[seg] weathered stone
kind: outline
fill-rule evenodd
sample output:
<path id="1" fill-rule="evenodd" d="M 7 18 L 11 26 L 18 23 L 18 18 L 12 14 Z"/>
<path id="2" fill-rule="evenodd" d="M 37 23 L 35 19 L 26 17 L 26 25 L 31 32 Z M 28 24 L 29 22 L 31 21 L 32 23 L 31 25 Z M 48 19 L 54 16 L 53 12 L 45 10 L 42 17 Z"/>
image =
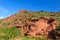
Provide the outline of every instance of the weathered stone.
<path id="1" fill-rule="evenodd" d="M 42 16 L 42 18 L 35 20 L 36 19 L 29 21 L 30 20 L 26 21 L 27 22 L 23 25 L 22 30 L 22 31 L 25 36 L 29 36 L 38 37 L 36 38 L 40 37 L 41 39 L 42 35 L 45 35 L 47 37 L 48 36 L 50 31 L 55 30 L 58 24 L 58 23 L 55 19 L 51 18 L 43 18 Z"/>

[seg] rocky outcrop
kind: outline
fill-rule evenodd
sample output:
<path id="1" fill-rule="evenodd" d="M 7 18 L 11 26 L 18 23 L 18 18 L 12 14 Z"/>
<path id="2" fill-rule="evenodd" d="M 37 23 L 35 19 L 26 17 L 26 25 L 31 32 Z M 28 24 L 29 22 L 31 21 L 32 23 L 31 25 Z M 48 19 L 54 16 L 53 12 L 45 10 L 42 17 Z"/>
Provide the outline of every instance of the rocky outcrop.
<path id="1" fill-rule="evenodd" d="M 7 22 L 12 20 L 16 18 L 16 15 L 13 15 L 4 19 L 3 20 L 2 22 Z"/>
<path id="2" fill-rule="evenodd" d="M 55 30 L 58 24 L 58 23 L 55 19 L 51 18 L 45 18 L 41 17 L 40 19 L 28 20 L 26 20 L 24 25 L 22 27 L 22 34 L 26 36 L 31 36 L 39 38 L 40 36 L 40 38 L 44 36 L 45 37 L 51 37 L 49 36 L 50 34 L 49 33 L 54 30 Z"/>
<path id="3" fill-rule="evenodd" d="M 45 17 L 35 18 L 31 17 L 33 18 L 29 17 L 28 16 L 32 13 L 30 13 L 27 17 L 25 13 L 29 13 L 30 12 L 26 10 L 23 10 L 19 11 L 19 13 L 15 15 L 13 15 L 5 19 L 2 20 L 4 21 L 1 21 L 0 25 L 4 25 L 3 24 L 8 22 L 12 22 L 10 24 L 6 26 L 13 27 L 11 26 L 16 26 L 17 28 L 21 28 L 22 30 L 21 29 L 22 35 L 26 36 L 30 36 L 38 38 L 46 37 L 51 38 L 55 38 L 55 34 L 56 32 L 57 36 L 60 35 L 60 33 L 56 31 L 56 28 L 59 23 L 53 18 Z M 55 14 L 53 13 L 51 13 L 51 16 L 55 16 Z M 15 21 L 13 22 L 10 21 Z M 37 16 L 38 16 L 38 15 L 37 14 Z M 40 15 L 39 14 L 39 16 L 40 16 Z M 59 36 L 59 37 L 60 37 L 60 36 Z"/>
<path id="4" fill-rule="evenodd" d="M 12 23 L 9 25 L 8 24 L 9 27 L 16 26 L 17 28 L 21 28 L 23 24 L 22 23 L 21 21 L 17 20 L 16 21 Z"/>
<path id="5" fill-rule="evenodd" d="M 21 20 L 16 20 L 16 22 L 14 22 L 8 26 L 16 26 L 17 28 L 21 28 L 22 29 L 21 33 L 22 31 L 22 35 L 27 36 L 32 36 L 38 38 L 46 37 L 51 38 L 55 38 L 55 33 L 54 35 L 57 25 L 59 24 L 55 19 L 47 17 L 47 18 L 42 17 L 38 19 L 27 19 L 20 21 Z"/>
<path id="6" fill-rule="evenodd" d="M 13 20 L 16 18 L 16 15 L 12 15 L 12 16 L 5 18 L 1 21 L 0 26 L 4 24 Z"/>

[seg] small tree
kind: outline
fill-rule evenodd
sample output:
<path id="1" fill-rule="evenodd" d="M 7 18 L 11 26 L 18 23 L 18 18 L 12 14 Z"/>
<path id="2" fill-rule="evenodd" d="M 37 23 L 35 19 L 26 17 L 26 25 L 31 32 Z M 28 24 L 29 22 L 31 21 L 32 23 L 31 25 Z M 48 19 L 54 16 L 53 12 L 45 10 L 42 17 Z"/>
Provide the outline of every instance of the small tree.
<path id="1" fill-rule="evenodd" d="M 44 12 L 44 10 L 41 10 L 41 12 Z"/>

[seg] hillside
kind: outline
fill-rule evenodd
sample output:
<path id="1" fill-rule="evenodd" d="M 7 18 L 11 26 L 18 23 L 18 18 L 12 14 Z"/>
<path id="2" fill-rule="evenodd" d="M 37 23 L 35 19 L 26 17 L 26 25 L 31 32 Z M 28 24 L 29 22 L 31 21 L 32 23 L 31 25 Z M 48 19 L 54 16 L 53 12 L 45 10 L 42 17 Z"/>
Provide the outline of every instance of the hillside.
<path id="1" fill-rule="evenodd" d="M 21 10 L 21 11 L 19 11 L 18 13 L 15 14 L 8 17 L 0 20 L 0 32 L 1 34 L 0 34 L 0 40 L 45 40 L 46 39 L 46 40 L 50 40 L 49 38 L 48 39 L 44 37 L 43 38 L 35 38 L 34 34 L 33 33 L 36 33 L 37 30 L 37 28 L 34 27 L 41 26 L 41 27 L 38 27 L 38 32 L 45 32 L 45 31 L 39 31 L 43 27 L 44 29 L 45 30 L 46 26 L 45 25 L 48 25 L 47 28 L 50 24 L 53 24 L 55 22 L 56 25 L 53 25 L 54 28 L 55 28 L 55 30 L 60 30 L 60 12 L 45 12 L 46 11 L 32 12 L 33 11 Z M 31 27 L 35 28 L 36 31 L 31 32 L 28 36 L 23 36 L 24 35 L 24 33 L 21 33 L 27 31 L 27 30 L 25 30 L 25 28 L 28 28 L 30 24 Z M 53 20 L 54 21 L 48 24 L 46 23 L 47 20 L 49 22 L 50 19 L 51 19 L 51 21 Z M 24 29 L 21 28 L 26 25 L 27 23 L 28 27 L 26 26 L 26 27 L 24 27 Z M 53 28 L 50 26 L 51 28 L 47 30 L 49 30 Z M 31 35 L 33 35 L 33 37 L 30 37 Z M 60 32 L 60 31 L 57 32 L 59 33 L 60 36 L 60 33 L 59 32 Z M 60 37 L 58 37 L 58 40 L 59 40 Z M 40 24 L 44 24 L 44 25 L 42 25 L 42 26 Z M 31 25 L 33 25 L 32 27 Z M 40 35 L 39 33 L 38 35 Z M 34 25 L 37 25 L 37 26 Z M 24 31 L 21 30 L 24 30 Z M 41 19 L 43 19 L 41 20 Z M 44 20 L 42 21 L 42 20 Z M 57 22 L 59 22 L 57 23 Z M 59 24 L 57 25 L 57 24 Z M 56 21 L 55 20 L 56 20 Z M 44 22 L 45 21 L 45 22 Z M 44 24 L 45 23 L 45 24 Z M 45 27 L 45 28 L 44 28 Z M 29 30 L 29 29 L 28 30 Z M 44 34 L 44 33 L 43 33 Z M 30 35 L 30 36 L 29 36 Z M 28 36 L 29 36 L 29 37 Z"/>

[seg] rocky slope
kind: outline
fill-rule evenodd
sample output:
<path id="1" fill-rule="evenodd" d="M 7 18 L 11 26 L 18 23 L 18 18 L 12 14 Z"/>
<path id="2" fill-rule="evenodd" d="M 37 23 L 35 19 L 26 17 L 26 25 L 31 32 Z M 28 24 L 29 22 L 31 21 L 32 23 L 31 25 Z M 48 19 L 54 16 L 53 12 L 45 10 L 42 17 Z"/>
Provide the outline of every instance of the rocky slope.
<path id="1" fill-rule="evenodd" d="M 60 16 L 57 16 L 57 15 L 60 15 L 60 14 L 56 14 L 56 13 L 55 14 L 50 12 L 31 12 L 32 11 L 22 10 L 18 12 L 17 14 L 12 15 L 13 16 L 7 17 L 8 18 L 2 19 L 2 21 L 0 22 L 0 26 L 3 26 L 4 25 L 8 27 L 16 26 L 17 28 L 21 28 L 21 33 L 22 33 L 22 35 L 24 35 L 24 36 L 32 36 L 32 37 L 36 37 L 36 38 L 48 37 L 48 38 L 56 38 L 56 36 L 55 35 L 60 35 L 60 33 L 56 31 L 56 29 L 59 24 L 59 22 L 58 22 L 60 19 L 59 18 Z M 56 32 L 54 33 L 54 32 Z M 56 33 L 56 34 L 55 33 Z M 57 36 L 58 37 L 58 36 Z"/>

